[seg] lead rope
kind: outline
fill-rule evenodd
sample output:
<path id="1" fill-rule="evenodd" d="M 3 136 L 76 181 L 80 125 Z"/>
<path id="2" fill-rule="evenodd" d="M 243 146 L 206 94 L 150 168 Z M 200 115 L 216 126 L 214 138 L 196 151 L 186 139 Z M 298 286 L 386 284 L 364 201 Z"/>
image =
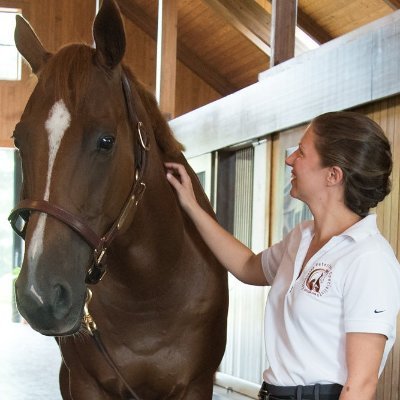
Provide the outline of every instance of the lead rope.
<path id="1" fill-rule="evenodd" d="M 96 346 L 107 362 L 117 375 L 134 400 L 141 400 L 136 394 L 130 386 L 126 380 L 120 372 L 118 368 L 109 354 L 101 338 L 100 333 L 95 322 L 93 318 L 90 314 L 88 308 L 90 302 L 92 297 L 92 291 L 87 287 L 87 293 L 85 302 L 84 311 L 83 322 L 90 335 L 92 336 L 95 342 Z"/>

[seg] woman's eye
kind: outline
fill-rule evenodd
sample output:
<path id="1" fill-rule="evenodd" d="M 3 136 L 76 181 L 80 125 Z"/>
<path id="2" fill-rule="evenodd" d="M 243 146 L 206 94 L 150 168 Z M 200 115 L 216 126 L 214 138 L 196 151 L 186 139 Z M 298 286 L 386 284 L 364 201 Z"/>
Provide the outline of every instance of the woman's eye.
<path id="1" fill-rule="evenodd" d="M 102 150 L 107 151 L 111 150 L 115 142 L 115 138 L 112 136 L 104 136 L 98 139 L 97 146 L 98 150 Z"/>

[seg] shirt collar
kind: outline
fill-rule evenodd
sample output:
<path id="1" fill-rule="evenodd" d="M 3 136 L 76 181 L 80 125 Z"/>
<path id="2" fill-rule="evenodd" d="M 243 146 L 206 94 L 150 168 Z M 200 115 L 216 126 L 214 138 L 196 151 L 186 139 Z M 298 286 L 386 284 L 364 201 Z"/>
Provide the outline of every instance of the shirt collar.
<path id="1" fill-rule="evenodd" d="M 366 237 L 379 232 L 376 221 L 377 217 L 376 214 L 370 214 L 365 217 L 358 222 L 353 225 L 345 231 L 339 236 L 346 236 L 351 237 L 355 241 L 360 241 Z"/>
<path id="2" fill-rule="evenodd" d="M 379 232 L 377 225 L 376 218 L 377 218 L 376 214 L 369 214 L 358 222 L 353 225 L 337 237 L 346 236 L 351 238 L 355 241 L 359 241 L 368 236 Z M 311 237 L 314 233 L 314 221 L 306 221 L 301 224 L 301 232 L 302 238 Z"/>

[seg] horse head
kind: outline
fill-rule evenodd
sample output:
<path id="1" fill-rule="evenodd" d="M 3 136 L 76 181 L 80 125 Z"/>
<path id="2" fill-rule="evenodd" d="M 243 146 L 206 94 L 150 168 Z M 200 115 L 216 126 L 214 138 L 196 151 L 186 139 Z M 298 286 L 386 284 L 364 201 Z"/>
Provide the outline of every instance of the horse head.
<path id="1" fill-rule="evenodd" d="M 11 214 L 10 219 L 15 228 L 25 239 L 25 254 L 21 272 L 16 284 L 16 298 L 20 312 L 33 328 L 45 335 L 69 335 L 80 329 L 88 283 L 95 283 L 104 272 L 104 253 L 114 236 L 126 230 L 132 220 L 137 200 L 143 193 L 145 185 L 141 179 L 149 146 L 154 146 L 154 123 L 146 113 L 139 87 L 131 84 L 133 78 L 121 63 L 125 50 L 125 33 L 119 11 L 113 0 L 104 0 L 93 26 L 95 49 L 85 45 L 68 45 L 52 55 L 45 49 L 27 22 L 21 17 L 17 17 L 15 37 L 17 47 L 39 80 L 14 131 L 14 140 L 21 156 L 23 175 L 22 201 Z M 16 227 L 19 216 L 27 222 L 21 230 Z M 156 108 L 155 101 L 150 98 L 149 102 Z"/>

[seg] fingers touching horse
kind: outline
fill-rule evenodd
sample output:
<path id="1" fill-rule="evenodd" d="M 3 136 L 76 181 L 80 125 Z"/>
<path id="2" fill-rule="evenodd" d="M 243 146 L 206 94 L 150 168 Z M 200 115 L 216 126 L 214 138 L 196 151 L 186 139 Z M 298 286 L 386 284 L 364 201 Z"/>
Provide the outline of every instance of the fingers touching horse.
<path id="1" fill-rule="evenodd" d="M 42 334 L 56 336 L 62 352 L 63 361 L 60 374 L 60 387 L 64 399 L 188 399 L 192 400 L 211 399 L 213 377 L 224 352 L 226 332 L 227 292 L 226 273 L 210 253 L 191 223 L 178 206 L 175 195 L 166 179 L 163 164 L 167 160 L 182 162 L 189 168 L 181 153 L 182 147 L 173 137 L 154 100 L 121 63 L 125 48 L 125 35 L 119 11 L 113 0 L 104 0 L 93 27 L 96 49 L 83 45 L 68 45 L 53 55 L 46 51 L 26 21 L 18 17 L 15 36 L 17 47 L 39 79 L 14 133 L 15 144 L 20 150 L 24 178 L 21 202 L 10 216 L 10 221 L 27 242 L 22 269 L 16 284 L 17 301 L 20 312 L 33 328 Z M 90 334 L 90 328 L 101 333 L 102 341 L 118 372 L 111 367 L 105 355 L 100 352 Z M 98 326 L 82 323 L 88 286 L 93 294 L 88 310 Z M 191 170 L 199 202 L 211 213 L 211 209 Z M 27 222 L 22 230 L 16 226 L 21 217 Z M 106 276 L 95 285 L 106 270 Z"/>

